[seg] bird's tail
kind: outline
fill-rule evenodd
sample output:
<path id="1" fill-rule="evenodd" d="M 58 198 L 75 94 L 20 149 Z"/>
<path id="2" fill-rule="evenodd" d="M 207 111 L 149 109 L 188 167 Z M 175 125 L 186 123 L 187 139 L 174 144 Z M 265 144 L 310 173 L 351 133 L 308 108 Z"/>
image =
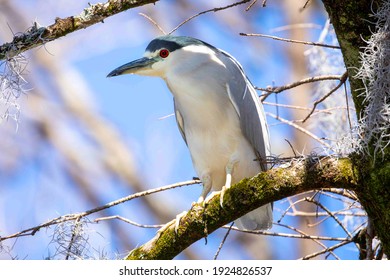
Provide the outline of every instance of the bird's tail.
<path id="1" fill-rule="evenodd" d="M 273 211 L 272 203 L 269 203 L 246 214 L 235 221 L 235 223 L 239 229 L 252 230 L 263 230 L 270 229 L 272 226 L 273 218 L 273 214 L 272 209 Z"/>

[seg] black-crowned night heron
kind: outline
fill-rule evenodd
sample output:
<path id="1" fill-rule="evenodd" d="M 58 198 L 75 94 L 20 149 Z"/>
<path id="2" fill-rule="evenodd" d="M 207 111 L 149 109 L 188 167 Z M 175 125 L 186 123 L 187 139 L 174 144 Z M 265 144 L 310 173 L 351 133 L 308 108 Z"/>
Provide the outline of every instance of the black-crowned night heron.
<path id="1" fill-rule="evenodd" d="M 180 131 L 189 149 L 194 167 L 203 185 L 203 190 L 197 202 L 203 203 L 210 190 L 221 191 L 221 206 L 222 204 L 224 191 L 232 185 L 244 178 L 253 177 L 261 171 L 267 169 L 266 158 L 270 153 L 269 135 L 264 110 L 252 85 L 246 76 L 240 64 L 231 56 L 225 52 L 197 39 L 189 37 L 168 35 L 156 38 L 149 43 L 142 58 L 120 66 L 107 75 L 110 77 L 125 74 L 133 74 L 162 77 L 173 95 L 176 120 Z M 236 221 L 238 227 L 248 229 L 263 229 L 270 228 L 272 224 L 272 205 L 268 204 L 252 211 Z"/>

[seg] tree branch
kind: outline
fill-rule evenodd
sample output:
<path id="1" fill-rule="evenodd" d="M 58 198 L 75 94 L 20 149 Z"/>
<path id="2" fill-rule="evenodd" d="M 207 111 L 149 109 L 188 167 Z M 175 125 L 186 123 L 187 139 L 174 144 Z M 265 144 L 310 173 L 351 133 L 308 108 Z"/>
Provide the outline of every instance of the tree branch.
<path id="1" fill-rule="evenodd" d="M 169 34 L 171 34 L 173 33 L 182 26 L 193 19 L 201 15 L 211 12 L 216 12 L 234 7 L 248 2 L 251 0 L 244 0 L 239 2 L 238 2 L 222 7 L 214 8 L 207 10 L 203 11 L 192 16 L 188 18 L 182 22 L 169 32 Z"/>
<path id="2" fill-rule="evenodd" d="M 260 96 L 262 103 L 266 98 L 273 93 L 277 94 L 281 92 L 301 85 L 320 81 L 331 80 L 341 80 L 343 75 L 325 75 L 323 76 L 316 76 L 308 78 L 306 78 L 296 82 L 282 86 L 278 86 L 274 87 L 269 86 L 265 88 L 257 87 L 255 87 L 256 90 L 260 90 L 264 92 L 266 92 Z"/>
<path id="3" fill-rule="evenodd" d="M 59 38 L 78 30 L 86 28 L 96 23 L 101 22 L 108 17 L 135 7 L 157 2 L 159 0 L 110 0 L 105 3 L 101 3 L 93 4 L 86 8 L 78 15 L 65 18 L 56 18 L 55 23 L 47 27 L 41 27 L 36 23 L 27 32 L 15 36 L 12 42 L 6 43 L 0 46 L 0 60 L 11 58 L 23 52 Z"/>
<path id="4" fill-rule="evenodd" d="M 32 236 L 41 229 L 47 227 L 54 225 L 63 223 L 68 221 L 79 220 L 85 217 L 123 203 L 137 198 L 142 197 L 155 193 L 179 187 L 191 185 L 200 183 L 200 180 L 192 180 L 190 181 L 186 181 L 165 186 L 140 192 L 138 192 L 108 203 L 104 205 L 78 213 L 72 214 L 63 215 L 36 226 L 21 231 L 7 236 L 0 236 L 0 242 L 8 239 L 17 238 L 24 236 Z M 95 220 L 99 222 L 99 219 Z"/>
<path id="5" fill-rule="evenodd" d="M 315 101 L 312 109 L 302 122 L 304 122 L 308 119 L 309 119 L 311 115 L 315 112 L 316 107 L 326 99 L 340 88 L 346 81 L 348 77 L 348 73 L 347 71 L 341 76 L 340 81 L 333 89 L 321 98 Z"/>
<path id="6" fill-rule="evenodd" d="M 188 213 L 181 218 L 179 225 L 175 233 L 175 220 L 171 221 L 158 232 L 154 238 L 143 245 L 131 251 L 125 259 L 171 259 L 193 243 L 228 223 L 261 206 L 271 202 L 313 189 L 334 188 L 341 188 L 353 190 L 356 188 L 356 179 L 351 161 L 347 158 L 339 159 L 329 157 L 314 161 L 310 158 L 291 162 L 288 167 L 275 168 L 259 174 L 253 178 L 243 180 L 226 191 L 224 198 L 224 207 L 220 206 L 218 193 L 207 202 L 205 207 L 195 204 Z"/>
<path id="7" fill-rule="evenodd" d="M 239 33 L 239 35 L 244 36 L 255 37 L 259 37 L 268 38 L 281 41 L 292 43 L 296 43 L 301 44 L 310 45 L 322 47 L 337 49 L 340 49 L 340 47 L 338 46 L 314 42 L 303 41 L 299 40 L 288 39 L 275 36 L 268 35 L 262 34 L 244 33 Z"/>

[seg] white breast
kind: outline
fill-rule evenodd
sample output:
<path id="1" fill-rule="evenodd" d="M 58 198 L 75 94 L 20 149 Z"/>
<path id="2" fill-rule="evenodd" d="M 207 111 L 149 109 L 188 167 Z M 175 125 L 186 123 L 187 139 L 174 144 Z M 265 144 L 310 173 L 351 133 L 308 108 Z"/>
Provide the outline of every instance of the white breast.
<path id="1" fill-rule="evenodd" d="M 239 117 L 226 91 L 226 86 L 222 83 L 212 91 L 206 86 L 210 84 L 206 79 L 211 79 L 215 86 L 215 77 L 207 77 L 197 78 L 195 74 L 188 79 L 184 80 L 174 79 L 175 84 L 169 82 L 169 77 L 167 77 L 167 83 L 174 96 L 176 109 L 180 114 L 184 124 L 184 131 L 187 143 L 195 169 L 201 179 L 205 176 L 209 176 L 211 180 L 213 190 L 220 190 L 225 183 L 226 174 L 225 169 L 229 162 L 234 162 L 233 177 L 232 184 L 246 177 L 252 177 L 260 171 L 260 167 L 257 161 L 254 160 L 256 157 L 252 147 L 243 135 L 241 131 Z"/>

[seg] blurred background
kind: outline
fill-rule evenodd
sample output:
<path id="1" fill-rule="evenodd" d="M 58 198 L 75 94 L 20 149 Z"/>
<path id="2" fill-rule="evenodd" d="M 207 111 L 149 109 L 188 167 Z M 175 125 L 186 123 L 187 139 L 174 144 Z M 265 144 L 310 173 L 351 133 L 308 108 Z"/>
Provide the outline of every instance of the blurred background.
<path id="1" fill-rule="evenodd" d="M 14 77 L 23 89 L 2 88 L 0 134 L 0 236 L 7 236 L 65 214 L 84 211 L 136 192 L 192 179 L 196 175 L 186 146 L 177 128 L 173 112 L 172 97 L 162 79 L 127 75 L 109 79 L 105 76 L 116 67 L 142 56 L 146 45 L 155 37 L 163 33 L 140 13 L 146 14 L 168 32 L 195 13 L 235 3 L 231 1 L 190 0 L 186 1 L 162 0 L 153 5 L 148 5 L 121 13 L 90 27 L 26 52 L 17 62 L 21 76 Z M 337 45 L 337 41 L 321 1 L 291 0 L 271 0 L 262 8 L 262 1 L 257 1 L 247 12 L 248 3 L 214 13 L 204 14 L 184 24 L 174 34 L 196 37 L 230 53 L 240 62 L 254 85 L 260 88 L 285 85 L 311 76 L 344 74 L 345 70 L 340 50 L 283 42 L 265 38 L 239 36 L 240 32 L 262 34 Z M 268 115 L 273 155 L 283 157 L 313 154 L 347 154 L 350 148 L 352 130 L 355 120 L 352 102 L 344 86 L 324 102 L 306 123 L 301 122 L 312 108 L 314 101 L 328 93 L 339 82 L 325 81 L 301 86 L 278 94 L 271 94 L 264 102 Z M 94 218 L 117 215 L 141 224 L 161 224 L 169 221 L 196 201 L 201 191 L 201 185 L 192 185 L 140 198 L 87 217 L 80 229 L 77 246 L 72 253 L 71 258 L 113 259 L 125 256 L 128 251 L 146 242 L 154 236 L 157 229 L 140 228 L 117 220 L 93 222 Z M 283 216 L 281 223 L 297 228 L 306 234 L 339 237 L 345 237 L 356 232 L 366 222 L 358 204 L 334 196 L 316 195 L 318 199 L 332 211 L 350 212 L 339 217 L 345 229 L 332 219 L 316 215 L 323 210 L 311 203 L 292 203 L 314 195 L 310 193 L 274 203 L 275 223 Z M 35 24 L 42 26 L 53 24 L 56 17 L 61 18 L 80 14 L 89 3 L 94 4 L 98 1 L 0 0 L 0 44 L 12 41 L 13 35 L 25 31 Z M 218 259 L 298 259 L 338 243 L 333 241 L 322 241 L 323 246 L 312 240 L 246 234 L 232 231 L 219 254 Z M 72 223 L 43 228 L 34 235 L 6 240 L 0 243 L 0 259 L 64 259 L 67 253 Z M 212 259 L 227 230 L 220 229 L 208 237 L 207 242 L 201 240 L 180 254 L 176 259 Z M 358 248 L 352 243 L 335 250 L 335 255 L 323 254 L 315 258 L 358 259 Z M 270 231 L 280 233 L 298 233 L 276 225 Z M 4 81 L 9 65 L 2 63 L 0 69 Z M 317 136 L 318 140 L 290 125 L 299 126 Z M 289 120 L 290 126 L 282 121 Z M 283 215 L 292 204 L 287 214 Z"/>

